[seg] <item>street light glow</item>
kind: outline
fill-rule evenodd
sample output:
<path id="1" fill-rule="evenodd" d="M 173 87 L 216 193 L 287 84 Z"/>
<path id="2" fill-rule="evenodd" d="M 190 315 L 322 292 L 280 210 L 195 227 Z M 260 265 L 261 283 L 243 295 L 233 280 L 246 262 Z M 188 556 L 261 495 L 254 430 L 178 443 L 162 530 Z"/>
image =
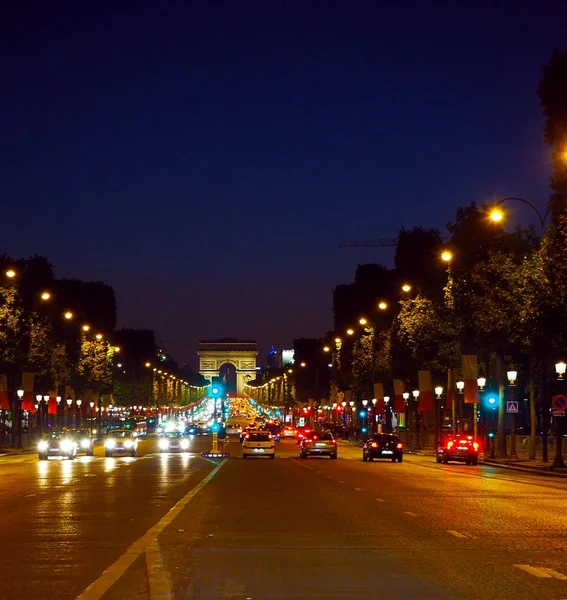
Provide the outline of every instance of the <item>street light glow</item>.
<path id="1" fill-rule="evenodd" d="M 306 363 L 305 362 L 301 362 L 300 365 L 302 367 L 306 367 Z"/>
<path id="2" fill-rule="evenodd" d="M 388 305 L 387 304 L 386 302 L 382 301 L 381 300 L 378 304 L 378 308 L 381 310 L 386 310 Z"/>
<path id="3" fill-rule="evenodd" d="M 346 332 L 348 335 L 352 335 L 354 334 L 354 330 L 350 328 L 349 329 L 348 328 Z"/>
<path id="4" fill-rule="evenodd" d="M 364 318 L 360 318 L 359 321 L 360 325 L 366 325 L 368 321 L 367 320 L 367 319 L 363 317 Z"/>
<path id="5" fill-rule="evenodd" d="M 500 209 L 496 208 L 490 212 L 489 217 L 492 221 L 498 223 L 502 221 L 504 217 L 504 214 Z"/>
<path id="6" fill-rule="evenodd" d="M 407 284 L 404 284 L 401 289 L 402 289 L 403 292 L 410 292 L 412 288 L 411 289 L 411 285 Z"/>
<path id="7" fill-rule="evenodd" d="M 87 324 L 86 324 L 82 326 L 82 330 L 86 332 L 88 332 L 90 330 L 90 326 Z"/>
<path id="8" fill-rule="evenodd" d="M 323 351 L 327 353 L 327 352 L 331 351 L 330 350 L 329 346 L 324 346 L 323 349 Z"/>
<path id="9" fill-rule="evenodd" d="M 64 317 L 66 320 L 70 320 L 73 319 L 73 313 L 69 311 L 68 311 L 64 313 Z"/>
<path id="10" fill-rule="evenodd" d="M 16 272 L 12 269 L 10 269 L 5 272 L 6 277 L 10 278 L 10 279 L 15 277 L 16 276 Z"/>
<path id="11" fill-rule="evenodd" d="M 342 340 L 340 339 L 342 338 L 336 337 L 334 341 L 335 341 L 336 344 L 340 344 Z"/>
<path id="12" fill-rule="evenodd" d="M 103 334 L 98 333 L 100 334 L 96 334 L 96 336 L 95 336 L 97 340 L 101 340 L 103 336 L 101 335 Z"/>
<path id="13" fill-rule="evenodd" d="M 50 299 L 51 298 L 51 294 L 48 292 L 43 292 L 41 295 L 41 299 L 45 301 Z"/>
<path id="14" fill-rule="evenodd" d="M 446 262 L 450 262 L 452 260 L 453 256 L 451 252 L 447 250 L 444 250 L 441 255 L 441 259 Z"/>

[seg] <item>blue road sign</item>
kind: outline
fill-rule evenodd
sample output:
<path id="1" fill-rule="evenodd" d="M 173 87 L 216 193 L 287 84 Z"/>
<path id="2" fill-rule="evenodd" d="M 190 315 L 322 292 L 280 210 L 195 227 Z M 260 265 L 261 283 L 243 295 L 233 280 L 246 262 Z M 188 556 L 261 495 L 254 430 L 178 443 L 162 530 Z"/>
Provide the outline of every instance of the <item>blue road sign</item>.
<path id="1" fill-rule="evenodd" d="M 518 401 L 507 401 L 506 406 L 507 413 L 518 413 Z"/>

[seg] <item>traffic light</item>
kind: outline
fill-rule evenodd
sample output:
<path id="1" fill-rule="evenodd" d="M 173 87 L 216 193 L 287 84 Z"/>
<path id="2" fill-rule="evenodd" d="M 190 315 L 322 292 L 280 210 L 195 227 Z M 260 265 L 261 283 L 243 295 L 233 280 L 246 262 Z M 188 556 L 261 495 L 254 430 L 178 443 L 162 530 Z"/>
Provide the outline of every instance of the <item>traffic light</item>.
<path id="1" fill-rule="evenodd" d="M 211 389 L 211 397 L 216 399 L 221 398 L 221 397 L 223 393 L 223 389 L 221 385 L 217 384 L 212 384 Z"/>
<path id="2" fill-rule="evenodd" d="M 497 392 L 492 391 L 487 389 L 484 396 L 484 403 L 485 407 L 491 409 L 495 410 L 498 406 L 499 397 Z"/>

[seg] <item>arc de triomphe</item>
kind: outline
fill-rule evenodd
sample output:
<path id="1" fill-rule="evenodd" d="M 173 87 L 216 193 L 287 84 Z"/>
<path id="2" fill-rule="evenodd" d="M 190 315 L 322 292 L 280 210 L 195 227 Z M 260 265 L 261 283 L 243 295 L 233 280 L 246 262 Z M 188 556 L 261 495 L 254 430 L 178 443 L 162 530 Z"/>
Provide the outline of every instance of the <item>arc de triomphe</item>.
<path id="1" fill-rule="evenodd" d="M 224 364 L 233 365 L 236 372 L 236 390 L 237 396 L 242 397 L 246 395 L 245 384 L 256 378 L 257 343 L 253 341 L 242 341 L 230 338 L 211 341 L 201 341 L 198 348 L 199 364 L 199 373 L 211 381 L 212 377 L 219 376 L 219 371 Z"/>

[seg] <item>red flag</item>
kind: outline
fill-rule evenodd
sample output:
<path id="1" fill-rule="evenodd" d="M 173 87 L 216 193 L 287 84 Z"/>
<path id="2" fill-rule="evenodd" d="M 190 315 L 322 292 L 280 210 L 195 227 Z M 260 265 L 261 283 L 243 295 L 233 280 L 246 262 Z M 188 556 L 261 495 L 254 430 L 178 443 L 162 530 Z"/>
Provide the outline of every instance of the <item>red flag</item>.
<path id="1" fill-rule="evenodd" d="M 419 412 L 432 412 L 434 407 L 434 397 L 432 384 L 431 373 L 429 370 L 420 370 L 418 373 L 419 400 Z"/>
<path id="2" fill-rule="evenodd" d="M 35 373 L 22 373 L 22 387 L 24 394 L 22 400 L 22 409 L 29 412 L 36 412 L 35 405 L 35 400 L 33 392 Z"/>
<path id="3" fill-rule="evenodd" d="M 477 355 L 462 355 L 463 380 L 465 384 L 464 391 L 464 402 L 468 404 L 479 403 L 479 395 L 477 379 L 478 375 Z"/>
<path id="4" fill-rule="evenodd" d="M 10 408 L 9 396 L 7 382 L 7 376 L 3 374 L 0 378 L 0 410 L 9 410 Z"/>
<path id="5" fill-rule="evenodd" d="M 373 386 L 374 397 L 377 401 L 375 407 L 375 414 L 383 414 L 385 411 L 384 393 L 383 388 L 383 383 L 374 383 Z"/>
<path id="6" fill-rule="evenodd" d="M 405 412 L 405 403 L 403 397 L 404 389 L 404 385 L 403 381 L 398 379 L 393 379 L 394 395 L 395 401 L 394 406 L 395 412 L 400 413 Z"/>

